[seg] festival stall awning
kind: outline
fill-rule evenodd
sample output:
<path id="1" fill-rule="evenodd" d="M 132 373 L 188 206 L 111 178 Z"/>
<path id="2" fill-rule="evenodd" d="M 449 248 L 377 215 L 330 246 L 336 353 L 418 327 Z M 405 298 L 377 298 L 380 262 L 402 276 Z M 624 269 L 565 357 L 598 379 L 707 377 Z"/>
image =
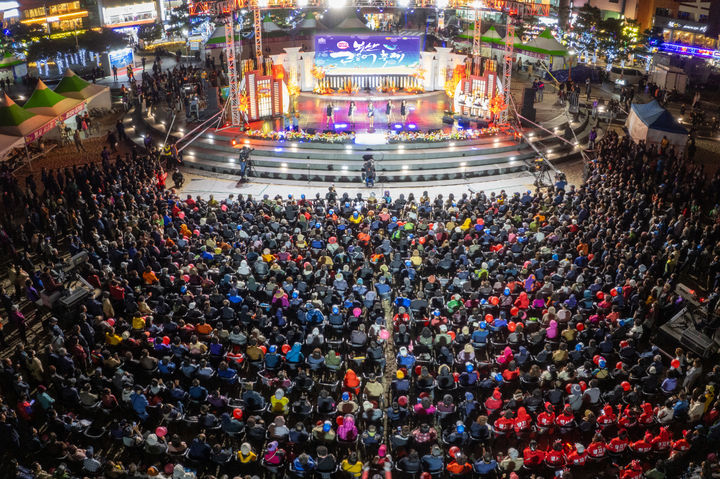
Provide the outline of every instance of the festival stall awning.
<path id="1" fill-rule="evenodd" d="M 37 115 L 20 107 L 11 100 L 6 94 L 0 101 L 0 134 L 17 137 L 25 137 L 29 142 L 48 131 L 55 126 L 55 118 L 50 116 Z M 38 136 L 37 132 L 41 132 Z"/>
<path id="2" fill-rule="evenodd" d="M 346 31 L 350 30 L 355 31 L 367 31 L 368 27 L 359 19 L 353 15 L 348 17 L 347 17 L 338 25 L 334 28 L 338 30 L 342 30 Z"/>
<path id="3" fill-rule="evenodd" d="M 491 43 L 495 44 L 504 45 L 504 40 L 497 31 L 493 25 L 481 36 L 481 41 L 487 43 Z"/>
<path id="4" fill-rule="evenodd" d="M 516 44 L 515 47 L 521 50 L 552 56 L 560 56 L 564 57 L 568 54 L 567 50 L 553 35 L 550 29 L 546 29 L 535 38 L 524 44 Z"/>
<path id="5" fill-rule="evenodd" d="M 110 91 L 109 87 L 99 85 L 90 83 L 84 80 L 68 68 L 66 70 L 63 78 L 53 91 L 66 97 L 78 100 L 85 101 L 89 108 L 91 105 L 102 108 L 110 108 L 111 104 Z"/>
<path id="6" fill-rule="evenodd" d="M 41 80 L 39 80 L 35 90 L 23 107 L 27 111 L 37 114 L 58 117 L 63 120 L 73 115 L 82 109 L 83 101 L 76 99 L 63 96 L 49 89 Z"/>

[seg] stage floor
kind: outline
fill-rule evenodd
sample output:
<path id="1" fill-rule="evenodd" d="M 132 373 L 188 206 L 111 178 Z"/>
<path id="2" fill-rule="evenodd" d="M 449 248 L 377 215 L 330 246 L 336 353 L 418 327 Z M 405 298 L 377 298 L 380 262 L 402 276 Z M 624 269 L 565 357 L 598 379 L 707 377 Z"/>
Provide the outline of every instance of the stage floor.
<path id="1" fill-rule="evenodd" d="M 368 100 L 356 100 L 356 110 L 354 124 L 348 117 L 349 100 L 339 100 L 316 94 L 300 94 L 295 101 L 295 109 L 300 113 L 299 122 L 300 129 L 306 130 L 310 128 L 320 131 L 333 128 L 326 122 L 326 107 L 331 101 L 334 106 L 336 131 L 348 131 L 367 132 L 369 128 L 369 122 L 367 114 Z M 418 95 L 406 100 L 409 112 L 405 127 L 406 131 L 420 130 L 426 132 L 431 129 L 441 129 L 445 131 L 451 131 L 453 126 L 442 122 L 444 112 L 449 108 L 449 101 L 445 93 L 440 91 Z M 374 119 L 374 132 L 385 132 L 388 128 L 388 119 L 385 113 L 388 96 L 378 95 L 373 95 L 377 100 L 373 101 L 375 114 Z M 278 131 L 284 129 L 283 122 L 288 120 L 276 119 L 251 122 L 251 128 Z M 398 129 L 396 125 L 401 125 L 400 110 L 401 100 L 392 98 L 393 110 L 390 127 Z M 358 98 L 367 98 L 366 94 L 359 94 Z"/>

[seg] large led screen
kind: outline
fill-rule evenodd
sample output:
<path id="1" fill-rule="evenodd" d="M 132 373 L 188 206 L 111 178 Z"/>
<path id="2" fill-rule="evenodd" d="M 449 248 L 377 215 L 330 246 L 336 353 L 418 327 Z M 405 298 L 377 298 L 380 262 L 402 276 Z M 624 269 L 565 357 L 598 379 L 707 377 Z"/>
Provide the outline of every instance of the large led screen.
<path id="1" fill-rule="evenodd" d="M 323 70 L 328 75 L 361 74 L 401 74 L 406 75 L 416 72 L 420 66 L 420 36 L 344 35 L 324 35 L 315 37 L 315 65 Z"/>

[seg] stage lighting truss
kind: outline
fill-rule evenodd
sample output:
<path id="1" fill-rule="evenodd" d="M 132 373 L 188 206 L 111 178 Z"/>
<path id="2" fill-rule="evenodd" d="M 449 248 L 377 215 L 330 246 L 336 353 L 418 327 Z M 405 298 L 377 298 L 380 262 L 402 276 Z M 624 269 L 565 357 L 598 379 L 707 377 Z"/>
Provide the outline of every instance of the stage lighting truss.
<path id="1" fill-rule="evenodd" d="M 442 8 L 475 10 L 479 7 L 484 9 L 505 12 L 520 16 L 550 16 L 550 4 L 533 3 L 533 0 L 409 0 L 344 0 L 342 5 L 358 8 L 367 7 L 390 8 L 407 8 L 411 5 L 415 8 Z M 210 15 L 219 16 L 226 15 L 237 10 L 258 8 L 263 9 L 286 9 L 307 8 L 312 9 L 325 8 L 328 4 L 328 0 L 223 0 L 219 1 L 196 1 L 189 4 L 190 15 Z"/>

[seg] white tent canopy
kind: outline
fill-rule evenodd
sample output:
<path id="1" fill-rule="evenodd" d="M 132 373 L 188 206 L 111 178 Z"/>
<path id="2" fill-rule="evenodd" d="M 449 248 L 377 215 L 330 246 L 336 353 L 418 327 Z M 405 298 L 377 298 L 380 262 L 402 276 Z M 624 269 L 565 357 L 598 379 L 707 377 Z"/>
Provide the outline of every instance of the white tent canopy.
<path id="1" fill-rule="evenodd" d="M 648 144 L 661 144 L 663 137 L 667 138 L 670 144 L 681 150 L 685 147 L 687 140 L 688 133 L 686 129 L 675 120 L 670 113 L 659 105 L 656 100 L 644 104 L 634 103 L 631 108 L 631 111 L 626 122 L 626 125 L 631 136 L 635 141 L 643 140 Z"/>

